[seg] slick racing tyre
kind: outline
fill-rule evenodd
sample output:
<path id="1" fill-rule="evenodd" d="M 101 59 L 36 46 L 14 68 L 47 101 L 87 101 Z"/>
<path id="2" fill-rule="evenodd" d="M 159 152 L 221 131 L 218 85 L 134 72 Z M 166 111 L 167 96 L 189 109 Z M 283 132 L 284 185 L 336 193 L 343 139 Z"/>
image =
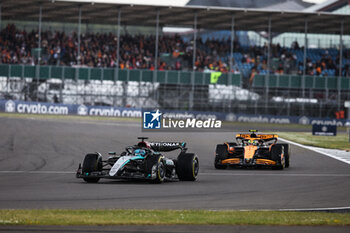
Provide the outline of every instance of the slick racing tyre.
<path id="1" fill-rule="evenodd" d="M 85 174 L 90 174 L 91 172 L 95 172 L 102 171 L 102 157 L 100 154 L 94 153 L 96 154 L 87 154 L 84 159 L 82 169 L 82 173 Z M 88 183 L 96 183 L 98 182 L 100 178 L 98 177 L 86 177 L 82 178 Z"/>
<path id="2" fill-rule="evenodd" d="M 198 158 L 195 154 L 191 153 L 182 153 L 178 156 L 176 166 L 176 172 L 180 181 L 195 181 L 197 177 L 199 169 L 199 162 Z"/>
<path id="3" fill-rule="evenodd" d="M 156 183 L 162 183 L 164 181 L 166 170 L 164 163 L 163 158 L 164 157 L 160 156 L 157 162 L 156 179 L 153 181 Z"/>
<path id="4" fill-rule="evenodd" d="M 228 154 L 227 147 L 225 144 L 220 144 L 218 145 L 217 145 L 216 149 L 214 165 L 216 169 L 226 169 L 227 167 L 227 165 L 223 165 L 222 166 L 221 161 L 227 159 Z"/>
<path id="5" fill-rule="evenodd" d="M 155 176 L 156 177 L 149 181 L 152 183 L 162 183 L 164 180 L 166 172 L 166 168 L 164 163 L 163 156 L 157 155 L 150 155 L 152 156 L 148 156 L 146 160 L 146 172 L 152 176 L 155 175 Z"/>
<path id="6" fill-rule="evenodd" d="M 285 166 L 285 158 L 282 159 L 282 153 L 283 149 L 282 145 L 280 145 L 276 144 L 278 145 L 273 145 L 270 152 L 271 160 L 275 161 L 277 163 L 272 168 L 277 170 L 278 169 L 283 169 Z"/>
<path id="7" fill-rule="evenodd" d="M 278 145 L 282 145 L 284 148 L 285 165 L 285 168 L 288 168 L 290 164 L 290 161 L 291 149 L 289 144 L 284 144 L 283 145 L 282 143 Z"/>

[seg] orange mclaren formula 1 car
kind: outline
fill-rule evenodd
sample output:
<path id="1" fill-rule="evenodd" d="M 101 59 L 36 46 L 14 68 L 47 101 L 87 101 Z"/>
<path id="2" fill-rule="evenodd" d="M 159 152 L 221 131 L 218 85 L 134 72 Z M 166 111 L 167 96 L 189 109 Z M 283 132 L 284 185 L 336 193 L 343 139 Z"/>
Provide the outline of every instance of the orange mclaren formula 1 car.
<path id="1" fill-rule="evenodd" d="M 215 160 L 214 164 L 216 169 L 225 169 L 229 166 L 248 167 L 269 167 L 273 169 L 283 169 L 289 167 L 290 155 L 290 145 L 288 144 L 277 143 L 278 135 L 274 134 L 257 134 L 257 130 L 250 130 L 248 134 L 236 134 L 236 142 L 226 142 L 223 144 L 218 144 L 216 148 Z"/>

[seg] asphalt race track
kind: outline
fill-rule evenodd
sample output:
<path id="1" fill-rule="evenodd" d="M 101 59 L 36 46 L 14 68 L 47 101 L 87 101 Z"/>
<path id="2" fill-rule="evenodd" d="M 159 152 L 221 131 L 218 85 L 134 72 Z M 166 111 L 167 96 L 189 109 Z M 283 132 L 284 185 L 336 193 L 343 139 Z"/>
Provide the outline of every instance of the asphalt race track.
<path id="1" fill-rule="evenodd" d="M 139 122 L 127 121 L 97 121 L 73 119 L 64 120 L 7 118 L 0 117 L 0 187 L 0 208 L 99 208 L 180 209 L 300 209 L 350 207 L 350 165 L 317 153 L 292 145 L 291 167 L 282 171 L 268 170 L 252 170 L 238 169 L 216 170 L 213 166 L 215 144 L 233 139 L 233 132 L 208 133 L 142 133 Z M 98 151 L 105 155 L 109 151 L 122 151 L 124 147 L 137 142 L 137 136 L 146 136 L 155 141 L 186 141 L 190 152 L 195 152 L 200 158 L 200 173 L 197 182 L 168 182 L 161 184 L 149 184 L 144 182 L 103 180 L 96 184 L 87 184 L 83 180 L 75 178 L 75 171 L 87 152 Z"/>

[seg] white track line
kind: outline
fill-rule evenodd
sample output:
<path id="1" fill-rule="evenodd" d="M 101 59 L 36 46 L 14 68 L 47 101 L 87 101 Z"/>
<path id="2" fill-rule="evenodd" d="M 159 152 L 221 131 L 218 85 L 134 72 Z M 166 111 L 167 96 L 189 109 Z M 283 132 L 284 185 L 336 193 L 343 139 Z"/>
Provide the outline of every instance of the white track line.
<path id="1" fill-rule="evenodd" d="M 350 174 L 321 174 L 295 173 L 278 173 L 279 177 L 283 176 L 290 177 L 350 177 Z M 216 173 L 207 173 L 203 172 L 205 173 L 199 173 L 199 175 L 208 176 L 276 176 L 276 173 L 222 173 L 224 172 Z M 71 171 L 0 171 L 0 174 L 74 174 L 77 172 Z"/>
<path id="2" fill-rule="evenodd" d="M 316 152 L 320 154 L 322 154 L 337 160 L 341 161 L 345 163 L 350 164 L 350 156 L 350 152 L 343 152 L 349 154 L 347 157 L 347 155 L 343 156 L 339 156 L 328 153 L 324 151 L 323 150 L 322 152 L 323 148 L 319 148 L 308 146 L 303 145 L 298 143 L 281 138 L 278 139 L 282 139 L 281 140 L 293 145 Z"/>
<path id="3" fill-rule="evenodd" d="M 309 208 L 293 209 L 278 209 L 278 211 L 324 211 L 345 210 L 350 210 L 350 207 L 332 207 L 330 208 Z"/>
<path id="4" fill-rule="evenodd" d="M 350 209 L 350 207 L 329 207 L 324 208 L 305 208 L 287 209 L 241 209 L 237 211 L 244 211 L 242 212 L 249 211 L 262 211 L 260 212 L 269 211 L 295 211 L 299 212 L 318 211 L 349 211 Z M 221 211 L 223 210 L 218 210 L 214 209 L 216 210 L 209 210 L 212 211 Z"/>
<path id="5" fill-rule="evenodd" d="M 257 177 L 264 176 L 271 176 L 280 177 L 284 176 L 289 177 L 350 177 L 350 174 L 322 174 L 294 173 L 228 173 L 230 172 L 226 173 L 220 172 L 222 173 L 199 173 L 199 175 L 210 176 L 259 176 Z"/>
<path id="6" fill-rule="evenodd" d="M 9 174 L 73 174 L 77 172 L 67 171 L 0 171 L 0 173 Z"/>

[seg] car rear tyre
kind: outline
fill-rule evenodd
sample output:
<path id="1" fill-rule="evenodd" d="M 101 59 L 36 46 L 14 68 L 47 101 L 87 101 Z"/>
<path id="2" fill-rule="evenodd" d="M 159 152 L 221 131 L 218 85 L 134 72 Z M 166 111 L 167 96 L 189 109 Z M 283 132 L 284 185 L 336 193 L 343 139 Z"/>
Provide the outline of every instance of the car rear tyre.
<path id="1" fill-rule="evenodd" d="M 290 161 L 291 149 L 289 144 L 281 144 L 279 145 L 283 145 L 284 149 L 285 164 L 285 168 L 288 168 L 290 165 Z"/>
<path id="2" fill-rule="evenodd" d="M 227 167 L 227 165 L 225 165 L 221 164 L 221 161 L 227 159 L 228 154 L 227 147 L 227 146 L 223 144 L 219 144 L 218 146 L 217 144 L 216 151 L 214 165 L 216 169 L 226 169 Z"/>
<path id="3" fill-rule="evenodd" d="M 270 154 L 271 156 L 271 160 L 275 161 L 277 164 L 271 168 L 274 168 L 272 169 L 280 170 L 284 169 L 285 165 L 285 158 L 282 159 L 282 152 L 283 148 L 282 145 L 273 145 L 271 148 Z"/>
<path id="4" fill-rule="evenodd" d="M 176 172 L 178 177 L 180 181 L 195 181 L 197 177 L 199 169 L 199 162 L 198 158 L 195 154 L 191 153 L 182 153 L 178 156 L 176 164 Z"/>
<path id="5" fill-rule="evenodd" d="M 94 153 L 96 154 L 87 154 L 84 159 L 82 169 L 82 173 L 85 174 L 90 174 L 91 172 L 95 172 L 102 171 L 102 157 L 100 154 Z M 86 177 L 82 178 L 88 183 L 96 183 L 98 182 L 100 178 L 98 177 Z"/>

